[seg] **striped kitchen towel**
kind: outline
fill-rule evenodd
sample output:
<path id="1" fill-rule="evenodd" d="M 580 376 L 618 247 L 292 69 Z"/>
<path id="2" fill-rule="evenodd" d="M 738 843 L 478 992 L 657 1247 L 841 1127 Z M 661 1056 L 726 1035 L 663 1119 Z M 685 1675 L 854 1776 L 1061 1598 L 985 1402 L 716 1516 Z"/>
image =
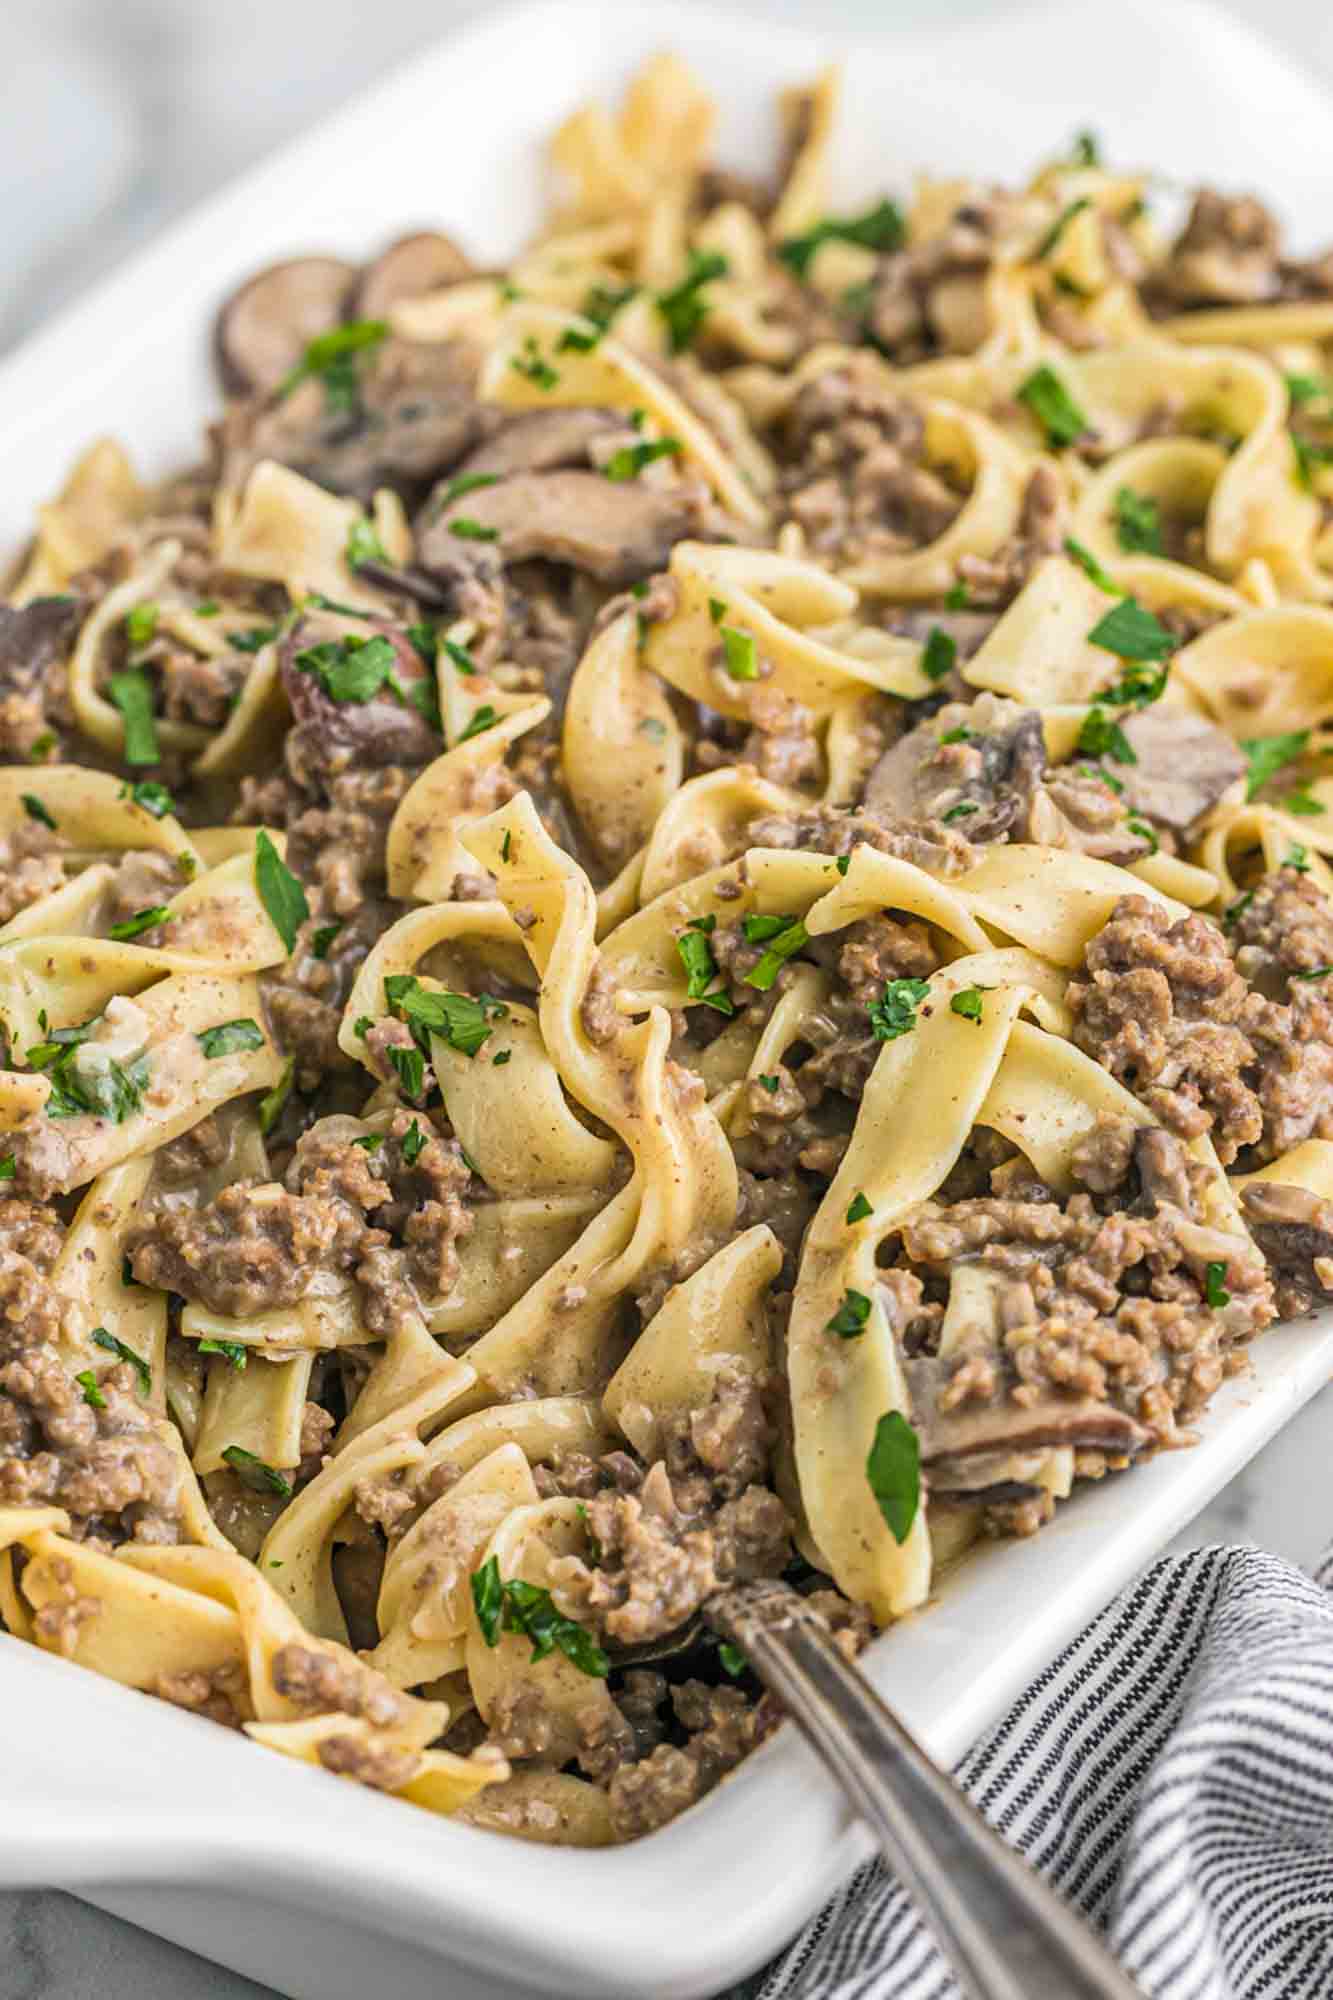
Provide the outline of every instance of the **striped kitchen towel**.
<path id="1" fill-rule="evenodd" d="M 1312 1579 L 1276 1558 L 1251 1548 L 1214 1548 L 1163 1559 L 1109 1607 L 1038 1681 L 962 1765 L 959 1779 L 993 1824 L 1099 1926 L 1144 1994 L 1182 2000 L 1333 2000 L 1333 1596 L 1333 1552 Z M 780 1958 L 732 2000 L 956 2000 L 959 1992 L 928 1929 L 882 1864 L 865 1865 Z"/>

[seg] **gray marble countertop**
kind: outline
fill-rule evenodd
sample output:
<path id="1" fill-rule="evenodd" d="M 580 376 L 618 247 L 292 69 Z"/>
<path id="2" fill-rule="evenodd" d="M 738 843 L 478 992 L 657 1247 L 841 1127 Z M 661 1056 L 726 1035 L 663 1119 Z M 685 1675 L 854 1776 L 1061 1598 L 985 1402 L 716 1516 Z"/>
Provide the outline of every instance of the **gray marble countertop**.
<path id="1" fill-rule="evenodd" d="M 12 343 L 205 195 L 452 25 L 491 10 L 476 0 L 378 0 L 371 34 L 363 0 L 61 0 L 4 0 L 6 67 L 0 82 L 0 267 L 8 278 L 0 305 L 0 349 Z M 258 2000 L 264 1989 L 55 1891 L 0 1895 L 0 2000 Z M 1221 1540 L 1256 1542 L 1304 1566 L 1333 1532 L 1333 1498 L 1325 1442 L 1333 1414 L 1331 1386 L 1180 1537 L 1180 1547 Z M 942 10 L 961 18 L 1000 13 L 1009 0 L 729 0 L 758 16 L 818 20 L 829 34 L 938 21 Z M 1333 12 L 1318 0 L 1232 0 L 1236 10 L 1333 85 Z"/>

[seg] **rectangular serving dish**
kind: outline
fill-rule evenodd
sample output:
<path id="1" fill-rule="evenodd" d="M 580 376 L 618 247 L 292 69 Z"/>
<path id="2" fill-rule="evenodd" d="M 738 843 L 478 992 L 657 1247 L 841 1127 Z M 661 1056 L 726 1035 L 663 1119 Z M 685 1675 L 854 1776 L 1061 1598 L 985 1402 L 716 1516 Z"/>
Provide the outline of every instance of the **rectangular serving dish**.
<path id="1" fill-rule="evenodd" d="M 1198 5 L 1083 5 L 834 47 L 826 36 L 702 10 L 556 1 L 504 15 L 442 44 L 179 225 L 0 367 L 0 551 L 15 548 L 83 445 L 113 429 L 148 472 L 189 460 L 215 401 L 206 338 L 213 305 L 233 281 L 277 255 L 320 247 L 357 256 L 410 225 L 438 222 L 487 259 L 513 250 L 542 214 L 541 143 L 556 121 L 590 95 L 609 96 L 650 52 L 671 46 L 695 66 L 723 106 L 725 158 L 758 168 L 771 157 L 773 92 L 846 53 L 838 194 L 854 202 L 923 168 L 1017 180 L 1083 126 L 1101 131 L 1114 157 L 1186 183 L 1209 178 L 1273 195 L 1302 247 L 1316 240 L 1333 171 L 1333 122 L 1322 94 L 1229 18 Z M 793 1732 L 784 1729 L 703 1804 L 642 1844 L 593 1854 L 502 1843 L 272 1755 L 192 1717 L 0 1636 L 0 1885 L 58 1885 L 291 1995 L 356 2000 L 375 1990 L 402 2000 L 512 2000 L 538 1992 L 611 2000 L 700 2000 L 752 1969 L 787 1938 L 864 1852 L 864 1839 Z M 1062 1645 L 1333 1373 L 1333 1313 L 1262 1337 L 1252 1374 L 1219 1394 L 1199 1445 L 1078 1495 L 1034 1541 L 987 1548 L 945 1581 L 932 1605 L 871 1648 L 867 1669 L 937 1756 L 953 1761 Z"/>

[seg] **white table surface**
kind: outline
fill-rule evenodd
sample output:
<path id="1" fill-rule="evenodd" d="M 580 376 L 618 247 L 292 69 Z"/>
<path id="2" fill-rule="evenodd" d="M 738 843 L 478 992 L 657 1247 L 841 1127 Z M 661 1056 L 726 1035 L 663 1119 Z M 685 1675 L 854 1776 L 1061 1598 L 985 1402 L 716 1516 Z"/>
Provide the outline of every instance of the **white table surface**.
<path id="1" fill-rule="evenodd" d="M 453 24 L 490 11 L 481 0 L 262 0 L 4 0 L 5 62 L 0 78 L 0 349 L 13 342 L 195 202 Z M 260 2000 L 264 1989 L 59 1893 L 0 1893 L 0 2000 Z M 1333 1530 L 1316 1505 L 1333 1404 L 1330 1387 L 1180 1537 L 1180 1546 L 1247 1539 L 1307 1565 Z M 759 17 L 817 18 L 835 45 L 838 33 L 937 23 L 944 10 L 961 19 L 1002 13 L 1016 0 L 729 0 Z M 1320 0 L 1230 0 L 1235 10 L 1333 86 L 1333 11 Z"/>

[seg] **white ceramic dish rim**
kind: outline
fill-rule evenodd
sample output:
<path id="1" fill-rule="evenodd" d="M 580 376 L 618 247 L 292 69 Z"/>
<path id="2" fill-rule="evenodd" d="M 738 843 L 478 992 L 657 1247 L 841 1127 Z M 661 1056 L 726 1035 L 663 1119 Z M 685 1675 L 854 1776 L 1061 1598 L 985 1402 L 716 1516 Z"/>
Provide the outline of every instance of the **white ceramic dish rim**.
<path id="1" fill-rule="evenodd" d="M 61 1884 L 108 1895 L 133 1884 L 178 1885 L 244 1896 L 378 1935 L 390 1966 L 393 1941 L 548 1991 L 693 2000 L 742 1975 L 790 1934 L 862 1852 L 862 1838 L 792 1732 L 785 1730 L 701 1807 L 643 1844 L 594 1855 L 500 1844 L 238 1743 L 213 1727 L 3 1638 L 0 1689 L 8 1722 L 0 1779 L 0 1882 Z M 125 438 L 151 437 L 158 464 L 186 452 L 211 397 L 199 328 L 208 302 L 267 256 L 317 243 L 362 250 L 408 217 L 361 168 L 416 119 L 466 118 L 469 100 L 500 119 L 493 78 L 523 94 L 520 116 L 450 163 L 444 216 L 479 245 L 514 240 L 535 218 L 535 184 L 525 156 L 562 108 L 609 85 L 654 48 L 672 44 L 722 79 L 752 152 L 774 84 L 808 74 L 826 52 L 815 35 L 725 15 L 653 5 L 615 9 L 558 0 L 493 20 L 445 43 L 200 210 L 20 351 L 0 372 L 7 469 L 0 501 L 0 548 L 17 542 L 78 449 L 110 419 Z M 1230 19 L 1189 3 L 1164 11 L 1136 3 L 1116 9 L 1116 39 L 1081 86 L 1077 117 L 1062 84 L 1105 12 L 1084 6 L 856 45 L 849 90 L 892 79 L 896 107 L 967 89 L 967 112 L 941 133 L 915 108 L 898 122 L 897 163 L 994 165 L 998 134 L 1017 170 L 1089 120 L 1128 129 L 1147 157 L 1184 176 L 1209 158 L 1156 103 L 1188 62 L 1207 103 L 1211 68 L 1241 79 L 1263 110 L 1258 141 L 1238 164 L 1235 127 L 1210 148 L 1215 166 L 1279 191 L 1300 223 L 1328 179 L 1328 162 L 1306 153 L 1293 172 L 1284 137 L 1319 130 L 1324 99 Z M 954 1760 L 1063 1642 L 1330 1377 L 1333 1321 L 1327 1316 L 1265 1337 L 1252 1375 L 1218 1397 L 1201 1445 L 1083 1494 L 1036 1541 L 992 1551 L 951 1578 L 934 1605 L 873 1648 L 869 1670 L 939 1757 Z M 850 193 L 864 193 L 886 142 L 880 131 L 845 176 Z M 1145 86 L 1142 52 L 1151 45 L 1156 69 Z"/>

